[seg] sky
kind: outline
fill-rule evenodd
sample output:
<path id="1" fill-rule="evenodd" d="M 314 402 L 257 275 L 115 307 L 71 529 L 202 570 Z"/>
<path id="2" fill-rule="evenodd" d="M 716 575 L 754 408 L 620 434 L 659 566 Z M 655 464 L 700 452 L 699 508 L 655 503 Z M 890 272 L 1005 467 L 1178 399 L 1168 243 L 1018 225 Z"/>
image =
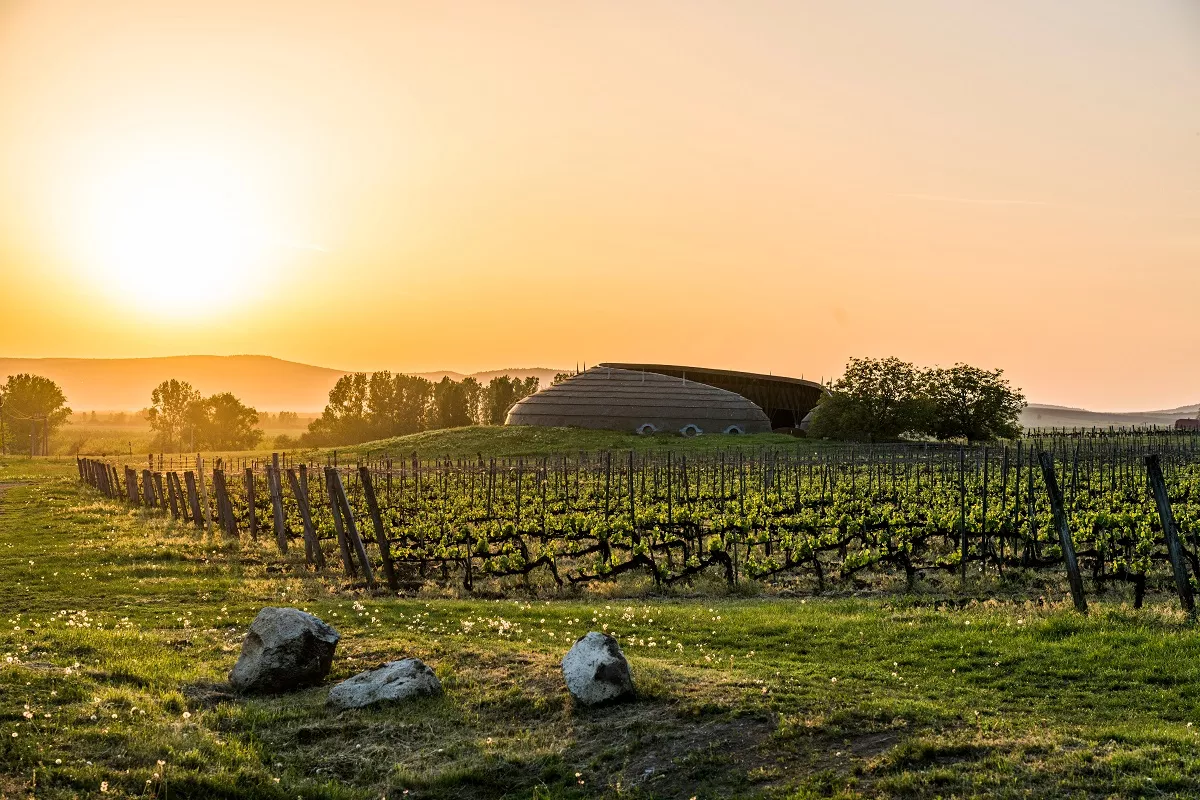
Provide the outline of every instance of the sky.
<path id="1" fill-rule="evenodd" d="M 529 2 L 308 2 L 0 0 L 0 357 L 112 357 L 258 353 L 341 369 L 458 370 L 632 361 L 690 364 L 816 378 L 836 376 L 849 356 L 895 356 L 924 365 L 966 363 L 1003 370 L 1033 401 L 1111 410 L 1162 408 L 1200 402 L 1196 310 L 1200 292 L 1200 5 L 1193 0 L 928 0 Z"/>

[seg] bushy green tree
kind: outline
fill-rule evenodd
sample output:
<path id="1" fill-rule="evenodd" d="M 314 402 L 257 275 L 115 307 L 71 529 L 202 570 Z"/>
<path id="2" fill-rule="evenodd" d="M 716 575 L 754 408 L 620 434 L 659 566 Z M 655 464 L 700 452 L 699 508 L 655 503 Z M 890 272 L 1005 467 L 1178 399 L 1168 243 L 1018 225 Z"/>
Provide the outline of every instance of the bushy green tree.
<path id="1" fill-rule="evenodd" d="M 354 441 L 361 441 L 415 433 L 425 428 L 427 411 L 433 396 L 433 383 L 426 379 L 416 376 L 381 371 L 371 374 L 367 382 L 367 428 Z"/>
<path id="2" fill-rule="evenodd" d="M 922 372 L 911 364 L 893 357 L 884 359 L 852 358 L 847 365 L 845 372 L 830 388 L 830 393 L 822 398 L 815 409 L 808 434 L 815 437 L 861 441 L 883 441 L 894 440 L 903 434 L 919 432 L 924 427 L 928 405 L 924 390 Z"/>
<path id="3" fill-rule="evenodd" d="M 429 410 L 428 428 L 439 429 L 468 426 L 474 422 L 469 394 L 465 382 L 456 382 L 444 376 L 441 381 L 434 385 L 432 401 Z"/>
<path id="4" fill-rule="evenodd" d="M 156 431 L 155 447 L 166 449 L 171 449 L 177 444 L 183 445 L 185 430 L 194 419 L 193 406 L 201 401 L 201 394 L 189 382 L 173 379 L 161 382 L 151 393 L 151 403 L 147 416 L 151 428 Z"/>
<path id="5" fill-rule="evenodd" d="M 350 444 L 418 432 L 425 428 L 434 385 L 428 380 L 414 376 L 381 371 L 373 373 L 356 373 L 342 376 L 330 391 L 329 400 L 321 416 L 308 425 L 308 430 L 300 439 L 305 445 L 327 445 Z"/>
<path id="6" fill-rule="evenodd" d="M 1026 405 L 1026 400 L 1021 390 L 1012 388 L 1000 369 L 989 371 L 960 363 L 948 368 L 936 368 L 927 372 L 925 382 L 931 410 L 927 431 L 940 439 L 964 438 L 971 442 L 1014 437 L 1020 434 L 1019 415 Z"/>
<path id="7" fill-rule="evenodd" d="M 255 409 L 247 406 L 231 393 L 227 392 L 213 395 L 192 405 L 194 422 L 197 426 L 197 439 L 204 448 L 214 450 L 240 450 L 251 449 L 257 445 L 263 434 L 257 427 L 258 415 Z"/>
<path id="8" fill-rule="evenodd" d="M 831 385 L 829 394 L 821 398 L 814 412 L 808 431 L 808 436 L 853 441 L 889 441 L 906 435 L 929 436 L 944 440 L 965 438 L 971 442 L 1018 436 L 1020 432 L 1019 415 L 1026 402 L 1019 389 L 1012 388 L 1001 370 L 987 371 L 961 363 L 949 368 L 921 369 L 895 358 L 877 359 L 852 358 L 848 364 L 844 375 Z"/>
<path id="9" fill-rule="evenodd" d="M 493 378 L 484 391 L 485 424 L 498 425 L 504 424 L 509 410 L 518 402 L 538 390 L 539 380 L 536 376 L 520 379 L 505 375 Z"/>
<path id="10" fill-rule="evenodd" d="M 29 448 L 41 454 L 49 454 L 48 437 L 69 419 L 72 412 L 61 389 L 53 380 L 33 374 L 22 373 L 10 376 L 0 388 L 0 415 L 3 419 L 5 432 L 5 449 L 12 451 L 20 451 Z"/>

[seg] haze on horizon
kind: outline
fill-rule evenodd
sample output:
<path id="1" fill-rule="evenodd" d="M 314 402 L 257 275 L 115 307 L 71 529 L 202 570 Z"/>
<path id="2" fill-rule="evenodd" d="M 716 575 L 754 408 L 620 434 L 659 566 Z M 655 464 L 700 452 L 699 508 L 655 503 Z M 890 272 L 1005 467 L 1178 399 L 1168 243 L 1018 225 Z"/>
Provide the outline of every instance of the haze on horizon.
<path id="1" fill-rule="evenodd" d="M 1194 312 L 1200 277 L 1200 10 L 1192 0 L 1016 2 L 563 2 L 485 3 L 131 2 L 0 2 L 0 357 L 113 357 L 253 353 L 347 369 L 478 370 L 616 360 L 685 363 L 819 378 L 837 373 L 849 355 L 896 356 L 916 362 L 1002 367 L 1032 401 L 1102 409 L 1170 408 L 1200 399 Z"/>

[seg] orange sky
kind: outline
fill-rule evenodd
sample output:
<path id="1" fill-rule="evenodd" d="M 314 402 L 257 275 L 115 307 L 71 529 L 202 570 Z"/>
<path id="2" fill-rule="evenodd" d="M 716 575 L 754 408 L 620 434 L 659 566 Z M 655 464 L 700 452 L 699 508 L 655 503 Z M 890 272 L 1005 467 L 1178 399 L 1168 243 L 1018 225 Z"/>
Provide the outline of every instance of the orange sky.
<path id="1" fill-rule="evenodd" d="M 1200 336 L 1193 312 L 1200 294 L 1200 7 L 1193 0 L 717 2 L 301 2 L 0 0 L 0 356 L 79 356 L 260 353 L 345 369 L 460 370 L 618 360 L 691 363 L 817 378 L 835 373 L 850 355 L 894 355 L 923 364 L 967 362 L 1004 368 L 1034 401 L 1119 410 L 1200 403 Z"/>

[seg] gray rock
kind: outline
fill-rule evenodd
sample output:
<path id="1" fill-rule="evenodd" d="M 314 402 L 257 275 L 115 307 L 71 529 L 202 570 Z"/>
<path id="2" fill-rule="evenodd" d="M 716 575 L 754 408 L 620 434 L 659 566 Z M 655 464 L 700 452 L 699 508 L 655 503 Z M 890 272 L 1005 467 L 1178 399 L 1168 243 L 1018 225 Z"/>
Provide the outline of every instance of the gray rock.
<path id="1" fill-rule="evenodd" d="M 314 616 L 297 609 L 268 607 L 261 610 L 251 625 L 243 644 L 241 654 L 228 679 L 235 690 L 244 693 L 280 692 L 319 684 L 329 672 L 339 635 L 333 628 Z"/>
<path id="2" fill-rule="evenodd" d="M 616 702 L 634 698 L 634 688 L 629 666 L 616 640 L 607 634 L 593 631 L 578 639 L 562 661 L 563 674 L 568 688 L 575 700 L 585 705 L 597 705 Z"/>
<path id="3" fill-rule="evenodd" d="M 377 669 L 360 673 L 333 687 L 329 693 L 328 704 L 340 709 L 358 708 L 386 701 L 398 701 L 420 696 L 434 696 L 442 694 L 442 687 L 433 670 L 418 659 L 410 658 L 388 663 Z"/>

